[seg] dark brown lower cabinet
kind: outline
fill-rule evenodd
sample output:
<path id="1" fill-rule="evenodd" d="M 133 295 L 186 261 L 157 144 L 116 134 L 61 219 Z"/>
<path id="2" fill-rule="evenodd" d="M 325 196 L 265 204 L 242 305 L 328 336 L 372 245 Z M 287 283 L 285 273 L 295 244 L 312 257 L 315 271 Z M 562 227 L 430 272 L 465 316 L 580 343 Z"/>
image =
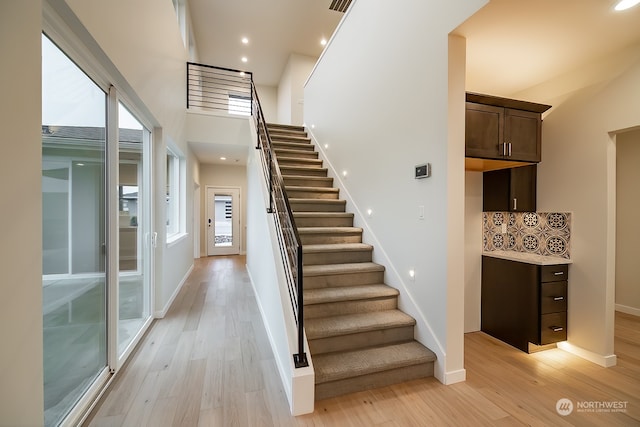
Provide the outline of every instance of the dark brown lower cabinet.
<path id="1" fill-rule="evenodd" d="M 482 331 L 528 353 L 530 343 L 537 345 L 545 345 L 567 340 L 567 291 L 568 265 L 564 264 L 544 266 L 486 256 L 482 257 L 481 326 Z"/>

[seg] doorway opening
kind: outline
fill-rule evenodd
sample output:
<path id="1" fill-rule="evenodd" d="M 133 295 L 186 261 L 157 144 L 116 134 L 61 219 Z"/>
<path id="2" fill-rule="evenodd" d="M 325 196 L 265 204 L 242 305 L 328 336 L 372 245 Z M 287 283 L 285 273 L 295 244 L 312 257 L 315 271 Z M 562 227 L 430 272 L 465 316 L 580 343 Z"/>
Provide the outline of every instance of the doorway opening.
<path id="1" fill-rule="evenodd" d="M 235 187 L 224 188 L 218 187 L 206 187 L 206 210 L 205 219 L 207 256 L 224 255 L 234 255 L 240 253 L 240 243 L 241 239 L 240 232 L 240 189 Z"/>

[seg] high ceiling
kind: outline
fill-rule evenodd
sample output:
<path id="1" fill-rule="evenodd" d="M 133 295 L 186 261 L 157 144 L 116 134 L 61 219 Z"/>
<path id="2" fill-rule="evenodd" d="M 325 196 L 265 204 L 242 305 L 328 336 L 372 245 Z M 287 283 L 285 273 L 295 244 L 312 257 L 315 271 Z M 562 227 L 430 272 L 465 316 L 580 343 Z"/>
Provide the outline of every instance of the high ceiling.
<path id="1" fill-rule="evenodd" d="M 640 57 L 640 5 L 624 12 L 613 11 L 615 0 L 491 0 L 488 4 L 453 32 L 467 38 L 467 90 L 495 95 L 516 97 L 526 95 L 528 100 L 554 104 L 561 97 L 584 86 L 611 78 Z M 321 38 L 329 39 L 344 14 L 329 10 L 330 0 L 188 0 L 200 62 L 225 67 L 253 71 L 256 84 L 276 87 L 291 52 L 316 57 L 322 53 Z M 531 92 L 532 88 L 540 87 L 551 81 L 558 82 L 541 90 Z M 246 36 L 250 41 L 245 46 L 240 40 Z M 241 56 L 247 56 L 248 62 L 242 63 Z"/>
<path id="2" fill-rule="evenodd" d="M 252 71 L 255 83 L 260 85 L 277 86 L 290 54 L 295 53 L 318 58 L 324 47 L 319 43 L 323 39 L 328 40 L 344 14 L 329 9 L 332 0 L 188 0 L 191 12 L 193 28 L 201 63 L 229 68 Z M 243 36 L 249 40 L 246 45 L 242 43 Z M 243 55 L 249 60 L 245 64 L 241 60 Z"/>

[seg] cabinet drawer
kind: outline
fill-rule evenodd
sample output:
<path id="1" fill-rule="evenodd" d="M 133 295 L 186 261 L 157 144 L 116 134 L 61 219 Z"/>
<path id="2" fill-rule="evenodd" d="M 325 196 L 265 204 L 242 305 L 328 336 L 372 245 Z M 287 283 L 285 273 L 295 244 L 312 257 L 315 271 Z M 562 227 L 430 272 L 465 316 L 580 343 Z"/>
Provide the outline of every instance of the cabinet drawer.
<path id="1" fill-rule="evenodd" d="M 544 345 L 567 340 L 567 331 L 566 333 L 567 319 L 566 312 L 560 312 L 558 313 L 553 313 L 541 315 L 540 320 L 540 345 Z"/>
<path id="2" fill-rule="evenodd" d="M 561 282 L 549 282 L 541 284 L 540 300 L 541 302 L 541 314 L 553 313 L 567 310 L 567 284 L 566 280 Z"/>
<path id="3" fill-rule="evenodd" d="M 564 281 L 568 280 L 568 265 L 563 264 L 561 265 L 548 265 L 542 266 L 541 271 L 541 281 L 543 282 Z"/>

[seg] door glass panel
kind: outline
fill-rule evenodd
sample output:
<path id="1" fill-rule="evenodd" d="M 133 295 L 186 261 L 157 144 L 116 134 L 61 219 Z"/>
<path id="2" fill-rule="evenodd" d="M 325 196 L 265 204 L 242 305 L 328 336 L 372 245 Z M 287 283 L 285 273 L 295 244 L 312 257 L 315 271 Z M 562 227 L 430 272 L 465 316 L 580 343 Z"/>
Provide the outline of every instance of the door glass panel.
<path id="1" fill-rule="evenodd" d="M 233 200 L 231 195 L 226 195 L 216 194 L 214 199 L 215 213 L 215 247 L 228 247 L 233 245 L 233 225 L 232 221 L 233 217 Z"/>
<path id="2" fill-rule="evenodd" d="M 150 316 L 149 244 L 150 202 L 148 157 L 150 133 L 121 103 L 119 109 L 119 212 L 118 219 L 119 241 L 118 308 L 118 356 L 122 356 Z"/>
<path id="3" fill-rule="evenodd" d="M 58 425 L 107 365 L 106 305 L 105 194 L 106 94 L 97 86 L 43 34 L 42 41 L 42 230 L 44 388 L 45 426 Z"/>

